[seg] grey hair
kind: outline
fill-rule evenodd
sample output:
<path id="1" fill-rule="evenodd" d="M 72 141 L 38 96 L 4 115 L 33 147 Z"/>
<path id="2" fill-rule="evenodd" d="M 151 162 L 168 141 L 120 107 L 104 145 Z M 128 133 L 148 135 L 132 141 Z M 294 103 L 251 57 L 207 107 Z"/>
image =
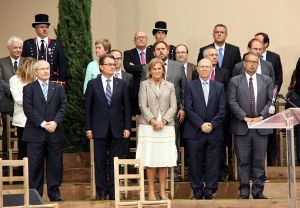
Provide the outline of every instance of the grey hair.
<path id="1" fill-rule="evenodd" d="M 217 50 L 214 46 L 210 46 L 206 48 L 205 49 L 203 52 L 203 57 L 207 57 L 208 53 L 209 50 L 212 49 L 216 50 L 217 52 Z"/>
<path id="2" fill-rule="evenodd" d="M 32 67 L 34 69 L 32 70 L 37 70 L 40 63 L 45 62 L 49 64 L 47 61 L 43 60 L 39 60 L 35 62 Z"/>
<path id="3" fill-rule="evenodd" d="M 23 47 L 23 42 L 21 38 L 14 36 L 13 36 L 9 38 L 7 42 L 7 47 L 11 46 L 13 42 L 17 42 L 21 44 Z"/>

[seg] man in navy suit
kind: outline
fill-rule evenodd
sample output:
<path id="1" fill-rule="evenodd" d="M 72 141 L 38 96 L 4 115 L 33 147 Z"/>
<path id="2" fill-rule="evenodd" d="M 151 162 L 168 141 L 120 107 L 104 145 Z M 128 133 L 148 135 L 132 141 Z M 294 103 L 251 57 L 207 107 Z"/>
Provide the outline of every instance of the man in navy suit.
<path id="1" fill-rule="evenodd" d="M 47 194 L 51 201 L 61 201 L 60 188 L 63 178 L 63 150 L 64 130 L 62 124 L 67 108 L 67 98 L 65 92 L 64 87 L 53 82 L 49 81 L 50 77 L 50 66 L 48 62 L 41 59 L 32 66 L 37 77 L 36 81 L 23 87 L 23 107 L 27 120 L 23 134 L 22 140 L 26 141 L 27 147 L 27 151 L 29 162 L 29 187 L 38 191 L 41 196 L 43 195 L 44 173 L 44 163 L 46 159 Z"/>
<path id="2" fill-rule="evenodd" d="M 58 41 L 54 39 L 50 39 L 48 36 L 50 22 L 48 20 L 48 14 L 36 14 L 35 17 L 35 21 L 32 25 L 37 35 L 35 38 L 31 38 L 24 41 L 23 48 L 22 57 L 32 57 L 37 60 L 45 60 L 49 62 L 51 71 L 50 76 L 50 80 L 57 81 L 65 82 L 67 79 L 67 63 L 65 59 L 64 50 L 62 44 Z"/>
<path id="3" fill-rule="evenodd" d="M 95 169 L 96 189 L 99 200 L 107 200 L 107 194 L 109 194 L 109 199 L 114 200 L 114 189 L 113 158 L 122 156 L 124 147 L 123 146 L 123 140 L 129 138 L 131 125 L 131 113 L 128 89 L 124 81 L 113 76 L 115 73 L 115 65 L 114 56 L 109 54 L 101 57 L 99 61 L 99 66 L 102 73 L 95 79 L 89 81 L 85 95 L 85 123 L 86 135 L 88 139 L 94 139 L 95 165 Z M 109 160 L 107 158 L 107 152 L 109 152 Z M 109 167 L 107 167 L 107 160 L 109 163 Z M 108 175 L 106 175 L 106 170 L 108 170 Z"/>
<path id="4" fill-rule="evenodd" d="M 133 87 L 133 98 L 132 115 L 136 115 L 140 114 L 140 110 L 138 104 L 138 93 L 141 79 L 144 74 L 145 74 L 146 70 L 146 64 L 149 63 L 153 56 L 152 50 L 148 47 L 147 46 L 147 41 L 148 39 L 146 33 L 142 31 L 139 31 L 135 33 L 134 38 L 134 42 L 136 47 L 132 49 L 124 51 L 124 57 L 123 64 L 126 71 L 127 72 L 133 75 L 134 80 Z"/>
<path id="5" fill-rule="evenodd" d="M 223 141 L 223 121 L 225 114 L 225 94 L 223 84 L 209 79 L 212 71 L 212 65 L 209 59 L 202 59 L 198 64 L 197 70 L 199 74 L 199 79 L 193 81 L 186 86 L 185 91 L 184 100 L 186 115 L 186 121 L 183 133 L 183 138 L 186 139 L 189 162 L 189 177 L 195 200 L 196 199 L 213 199 L 218 187 L 219 165 L 219 155 L 222 139 Z M 205 181 L 205 188 L 204 185 L 204 179 Z"/>
<path id="6" fill-rule="evenodd" d="M 227 37 L 227 28 L 225 25 L 221 24 L 217 24 L 214 28 L 213 33 L 214 43 L 211 44 L 204 47 L 201 47 L 198 55 L 197 64 L 203 57 L 203 52 L 207 47 L 212 46 L 216 48 L 218 52 L 218 61 L 219 67 L 227 69 L 229 74 L 229 77 L 231 77 L 231 73 L 233 68 L 235 64 L 241 61 L 241 56 L 240 52 L 239 47 L 233 45 L 225 42 Z"/>

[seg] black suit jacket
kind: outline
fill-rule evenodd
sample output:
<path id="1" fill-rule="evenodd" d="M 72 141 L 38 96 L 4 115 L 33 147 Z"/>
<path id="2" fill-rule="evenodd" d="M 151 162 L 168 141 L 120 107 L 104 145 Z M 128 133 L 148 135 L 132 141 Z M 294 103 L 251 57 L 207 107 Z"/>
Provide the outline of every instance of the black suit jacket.
<path id="1" fill-rule="evenodd" d="M 216 65 L 215 70 L 215 81 L 222 83 L 224 86 L 225 91 L 227 91 L 229 79 L 228 70 L 223 68 L 219 68 L 218 65 Z M 197 71 L 194 71 L 193 74 L 193 80 L 198 79 L 199 79 L 199 75 Z"/>
<path id="2" fill-rule="evenodd" d="M 65 58 L 64 51 L 62 44 L 57 40 L 49 38 L 47 55 L 47 61 L 49 62 L 51 70 L 51 75 L 50 80 L 57 81 L 57 80 L 62 81 L 66 81 L 67 79 L 67 63 Z M 37 40 L 34 38 L 30 38 L 32 39 L 25 40 L 23 44 L 23 48 L 22 55 L 24 57 L 32 57 L 38 60 L 38 51 L 37 46 L 35 42 Z"/>
<path id="3" fill-rule="evenodd" d="M 224 53 L 223 60 L 221 68 L 224 68 L 228 70 L 228 74 L 230 78 L 231 77 L 231 73 L 233 68 L 235 64 L 240 62 L 241 60 L 241 56 L 240 52 L 239 47 L 233 45 L 228 43 L 225 43 L 225 48 Z M 202 59 L 203 59 L 203 52 L 206 48 L 211 46 L 214 47 L 215 47 L 214 43 L 211 44 L 201 48 L 200 49 L 198 56 L 197 63 Z"/>
<path id="4" fill-rule="evenodd" d="M 105 138 L 110 127 L 113 136 L 116 138 L 123 138 L 123 132 L 125 129 L 130 130 L 131 128 L 131 113 L 129 97 L 128 93 L 128 89 L 124 81 L 117 78 L 113 78 L 113 90 L 111 99 L 111 103 L 112 104 L 108 105 L 103 87 L 101 76 L 103 75 L 99 75 L 96 79 L 89 81 L 85 95 L 85 130 L 92 130 L 94 138 Z"/>
<path id="5" fill-rule="evenodd" d="M 210 139 L 219 140 L 223 140 L 223 125 L 222 125 L 225 115 L 225 95 L 224 88 L 222 84 L 212 80 L 210 80 L 209 85 L 209 90 L 208 103 L 206 107 L 206 105 L 201 83 L 200 79 L 193 81 L 186 85 L 184 99 L 184 103 L 186 114 L 185 127 L 184 125 L 183 137 L 186 139 L 200 139 L 203 137 L 207 137 Z M 213 126 L 213 131 L 208 134 L 202 132 L 200 126 L 205 122 L 210 122 Z"/>
<path id="6" fill-rule="evenodd" d="M 140 60 L 140 56 L 136 48 L 132 48 L 134 49 L 124 51 L 124 57 L 123 61 L 124 69 L 129 73 L 133 75 L 134 82 L 133 83 L 133 98 L 134 98 L 133 102 L 134 104 L 132 109 L 132 113 L 135 115 L 139 114 L 140 112 L 138 105 L 138 94 L 141 78 L 145 73 L 146 69 L 146 65 L 141 65 Z M 153 56 L 153 54 L 150 48 L 148 47 L 147 46 L 146 53 L 146 63 L 150 62 Z"/>
<path id="7" fill-rule="evenodd" d="M 50 142 L 63 142 L 64 136 L 64 132 L 62 124 L 64 118 L 67 110 L 67 99 L 64 88 L 63 86 L 50 81 L 48 87 L 48 93 L 47 102 L 45 99 L 40 85 L 38 81 L 36 81 L 27 85 L 23 88 L 23 106 L 24 112 L 27 118 L 25 128 L 23 134 L 22 140 L 29 142 L 44 142 L 48 136 Z M 49 133 L 43 128 L 39 125 L 44 121 L 54 121 L 57 123 L 57 127 L 54 133 Z"/>

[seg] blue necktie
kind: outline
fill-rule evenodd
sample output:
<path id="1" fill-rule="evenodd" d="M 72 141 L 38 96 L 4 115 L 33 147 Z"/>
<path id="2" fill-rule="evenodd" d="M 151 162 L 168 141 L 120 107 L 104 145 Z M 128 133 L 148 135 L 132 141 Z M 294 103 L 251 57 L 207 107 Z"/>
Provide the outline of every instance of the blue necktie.
<path id="1" fill-rule="evenodd" d="M 108 104 L 109 106 L 111 102 L 112 90 L 111 92 L 110 81 L 112 80 L 107 79 L 109 80 L 105 80 L 107 81 L 106 89 L 106 93 L 105 93 Z"/>
<path id="2" fill-rule="evenodd" d="M 223 48 L 219 48 L 218 51 L 218 64 L 221 69 L 223 58 Z"/>
<path id="3" fill-rule="evenodd" d="M 47 101 L 47 97 L 48 91 L 47 83 L 43 83 L 42 85 L 42 89 L 45 100 Z"/>

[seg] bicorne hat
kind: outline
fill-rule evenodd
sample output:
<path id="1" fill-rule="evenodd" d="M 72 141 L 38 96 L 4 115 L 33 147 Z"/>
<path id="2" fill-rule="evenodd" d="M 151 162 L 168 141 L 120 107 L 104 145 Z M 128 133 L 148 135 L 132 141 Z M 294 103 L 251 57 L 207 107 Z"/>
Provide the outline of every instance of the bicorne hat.
<path id="1" fill-rule="evenodd" d="M 157 21 L 155 24 L 155 28 L 153 29 L 152 34 L 154 35 L 159 31 L 164 31 L 167 35 L 168 30 L 167 29 L 167 23 L 163 21 Z"/>
<path id="2" fill-rule="evenodd" d="M 41 24 L 47 24 L 49 27 L 50 23 L 49 20 L 48 22 L 49 16 L 46 14 L 39 14 L 35 15 L 35 22 L 33 23 L 32 24 L 33 29 L 36 25 Z"/>

